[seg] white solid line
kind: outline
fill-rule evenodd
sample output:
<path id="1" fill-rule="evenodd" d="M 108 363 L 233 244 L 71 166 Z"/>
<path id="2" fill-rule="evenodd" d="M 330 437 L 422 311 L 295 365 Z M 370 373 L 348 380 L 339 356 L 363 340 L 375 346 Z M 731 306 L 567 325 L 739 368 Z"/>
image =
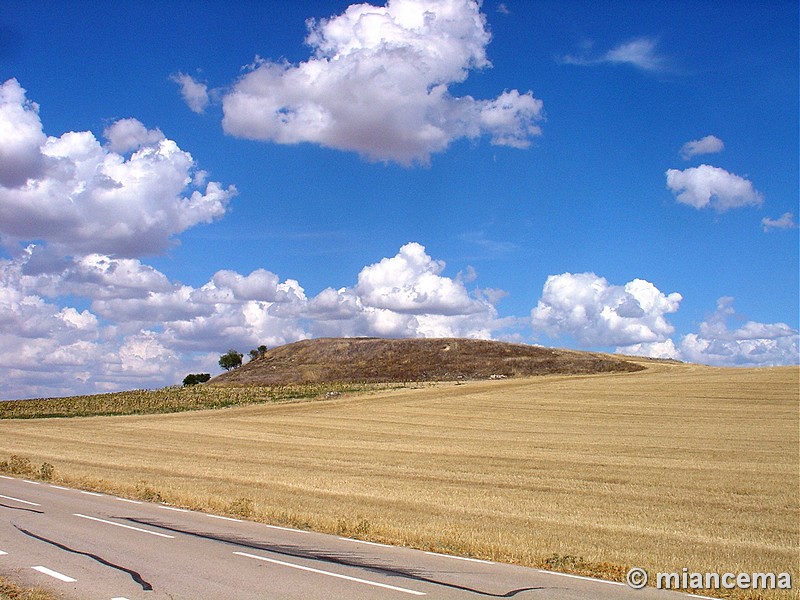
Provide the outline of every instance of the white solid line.
<path id="1" fill-rule="evenodd" d="M 237 522 L 242 522 L 242 520 L 228 517 L 210 514 L 207 514 L 208 517 L 224 520 L 232 521 Z"/>
<path id="2" fill-rule="evenodd" d="M 100 493 L 98 493 L 88 491 L 80 490 L 80 493 L 87 495 L 95 496 L 99 497 L 104 495 Z"/>
<path id="3" fill-rule="evenodd" d="M 118 497 L 115 499 L 122 501 L 135 504 L 142 504 L 142 502 L 124 498 Z"/>
<path id="4" fill-rule="evenodd" d="M 387 544 L 371 542 L 362 540 L 352 539 L 354 538 L 339 537 L 340 540 L 369 545 L 390 548 L 394 547 Z"/>
<path id="5" fill-rule="evenodd" d="M 36 481 L 28 480 L 23 479 L 22 481 L 29 484 L 36 485 L 41 485 L 41 483 Z"/>
<path id="6" fill-rule="evenodd" d="M 0 495 L 0 498 L 2 498 L 10 500 L 29 505 L 34 506 L 40 506 L 40 504 L 35 503 L 8 496 Z"/>
<path id="7" fill-rule="evenodd" d="M 77 580 L 43 566 L 34 566 L 30 568 L 44 574 L 68 583 L 76 582 Z"/>
<path id="8" fill-rule="evenodd" d="M 58 489 L 60 490 L 71 491 L 71 488 L 69 488 L 52 484 L 50 484 L 50 487 L 53 488 Z"/>
<path id="9" fill-rule="evenodd" d="M 174 536 L 169 535 L 157 532 L 155 532 L 127 525 L 113 522 L 93 517 L 75 513 L 74 516 L 91 520 L 103 523 L 149 534 L 166 538 L 174 539 Z"/>
<path id="10" fill-rule="evenodd" d="M 158 505 L 160 508 L 177 512 L 183 512 L 185 513 L 190 511 L 183 509 L 180 508 L 163 505 Z"/>
<path id="11" fill-rule="evenodd" d="M 472 558 L 453 555 L 444 554 L 433 552 L 425 552 L 426 554 L 431 555 L 449 558 L 466 561 L 468 561 L 486 564 L 495 564 L 490 561 Z"/>
<path id="12" fill-rule="evenodd" d="M 610 581 L 602 579 L 589 577 L 557 572 L 539 569 L 538 571 L 542 573 L 566 577 L 590 581 L 598 582 L 612 585 L 621 586 L 625 586 L 625 583 L 617 582 Z"/>
<path id="13" fill-rule="evenodd" d="M 306 571 L 329 576 L 359 583 L 406 593 L 414 595 L 422 596 L 426 593 L 367 580 L 356 578 L 335 573 L 312 568 L 259 556 L 241 552 L 234 552 L 234 554 L 275 564 Z"/>
<path id="14" fill-rule="evenodd" d="M 269 528 L 281 530 L 293 532 L 307 534 L 311 533 L 311 532 L 303 530 L 272 525 L 267 525 L 265 526 Z"/>

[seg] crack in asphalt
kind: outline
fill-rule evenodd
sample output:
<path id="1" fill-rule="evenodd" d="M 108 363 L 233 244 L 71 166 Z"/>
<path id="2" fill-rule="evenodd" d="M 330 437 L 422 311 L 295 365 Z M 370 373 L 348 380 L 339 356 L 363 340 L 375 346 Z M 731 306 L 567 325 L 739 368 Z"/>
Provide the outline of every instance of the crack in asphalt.
<path id="1" fill-rule="evenodd" d="M 62 550 L 72 553 L 88 557 L 104 565 L 128 574 L 135 582 L 141 586 L 144 591 L 152 591 L 152 585 L 143 579 L 139 573 L 131 569 L 117 565 L 101 557 L 91 553 L 74 549 L 55 541 L 31 532 L 14 524 L 14 527 L 24 534 L 33 538 L 52 545 Z"/>
<path id="2" fill-rule="evenodd" d="M 286 545 L 278 545 L 255 542 L 246 538 L 185 530 L 156 521 L 129 517 L 117 517 L 123 520 L 186 535 L 246 548 L 265 551 L 283 556 L 364 569 L 378 574 L 403 577 L 414 580 L 494 598 L 511 598 L 523 592 L 550 589 L 545 587 L 529 587 L 513 589 L 503 594 L 492 593 L 452 583 L 441 581 L 425 575 L 418 571 L 390 566 L 353 555 L 349 555 L 304 549 L 298 546 Z"/>
<path id="3" fill-rule="evenodd" d="M 39 510 L 27 508 L 8 505 L 1 503 L 0 502 L 0 507 L 17 510 L 25 511 L 34 513 L 39 514 L 44 514 L 44 512 Z"/>

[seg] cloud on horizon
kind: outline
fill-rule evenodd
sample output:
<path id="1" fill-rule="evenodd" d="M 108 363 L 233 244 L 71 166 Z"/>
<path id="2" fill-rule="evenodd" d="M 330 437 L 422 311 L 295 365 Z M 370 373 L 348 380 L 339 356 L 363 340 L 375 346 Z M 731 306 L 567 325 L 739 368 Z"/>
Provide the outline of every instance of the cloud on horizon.
<path id="1" fill-rule="evenodd" d="M 451 95 L 448 88 L 467 79 L 471 71 L 491 67 L 485 51 L 491 37 L 479 4 L 474 0 L 389 0 L 385 7 L 354 3 L 339 15 L 317 21 L 309 19 L 306 43 L 313 50 L 309 59 L 298 64 L 275 62 L 257 57 L 246 74 L 239 78 L 222 98 L 224 132 L 237 137 L 283 144 L 311 143 L 340 150 L 355 152 L 370 161 L 428 165 L 433 154 L 445 151 L 453 141 L 488 136 L 491 144 L 526 149 L 541 132 L 538 122 L 543 120 L 542 101 L 515 89 L 505 90 L 493 100 Z M 190 109 L 200 113 L 208 100 L 208 89 L 185 74 L 174 76 Z"/>
<path id="2" fill-rule="evenodd" d="M 493 290 L 467 289 L 463 280 L 442 275 L 446 264 L 430 257 L 419 243 L 404 244 L 397 254 L 361 269 L 355 286 L 336 289 L 328 288 L 309 300 L 297 280 L 284 280 L 262 268 L 245 275 L 226 270 L 216 272 L 205 285 L 197 288 L 169 281 L 163 274 L 136 259 L 116 259 L 97 254 L 73 259 L 60 273 L 28 275 L 25 270 L 34 253 L 32 247 L 12 260 L 0 260 L 0 319 L 2 323 L 0 364 L 9 374 L 0 385 L 0 398 L 42 396 L 147 386 L 154 387 L 178 383 L 188 371 L 217 371 L 218 355 L 230 347 L 245 349 L 263 344 L 274 346 L 311 337 L 334 336 L 429 337 L 488 338 L 516 321 L 498 318 L 494 302 L 503 296 Z M 82 310 L 57 305 L 59 298 L 81 296 L 90 301 L 90 308 Z M 55 368 L 59 377 L 50 377 Z"/>
<path id="3" fill-rule="evenodd" d="M 737 329 L 730 329 L 727 322 L 731 319 L 740 319 L 733 307 L 733 297 L 722 297 L 717 302 L 717 310 L 700 323 L 698 332 L 684 335 L 677 344 L 671 338 L 661 342 L 643 343 L 616 348 L 617 353 L 640 355 L 656 358 L 668 358 L 717 366 L 771 366 L 795 364 L 800 363 L 800 334 L 785 323 L 769 324 L 747 321 Z"/>

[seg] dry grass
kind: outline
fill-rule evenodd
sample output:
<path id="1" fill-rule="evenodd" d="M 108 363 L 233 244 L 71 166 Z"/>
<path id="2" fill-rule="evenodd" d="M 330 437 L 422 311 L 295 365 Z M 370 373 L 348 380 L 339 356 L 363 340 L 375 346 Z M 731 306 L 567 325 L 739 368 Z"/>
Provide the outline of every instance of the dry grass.
<path id="1" fill-rule="evenodd" d="M 547 377 L 436 386 L 339 397 L 321 402 L 253 406 L 178 414 L 0 422 L 0 457 L 23 453 L 35 463 L 55 464 L 55 481 L 281 524 L 509 562 L 617 578 L 634 564 L 652 571 L 789 572 L 798 587 L 800 444 L 798 368 L 719 369 L 689 365 L 652 363 L 639 373 Z M 796 592 L 780 592 L 762 597 L 799 598 Z M 760 598 L 759 593 L 743 593 L 736 598 Z"/>
<path id="2" fill-rule="evenodd" d="M 57 596 L 50 592 L 40 588 L 22 588 L 6 578 L 0 577 L 0 600 L 56 600 Z"/>

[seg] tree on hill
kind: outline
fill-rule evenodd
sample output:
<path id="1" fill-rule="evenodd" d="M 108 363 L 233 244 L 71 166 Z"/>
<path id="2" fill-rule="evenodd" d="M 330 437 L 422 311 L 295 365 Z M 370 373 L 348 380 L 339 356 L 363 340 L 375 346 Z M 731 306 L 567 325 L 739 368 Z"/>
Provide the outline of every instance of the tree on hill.
<path id="1" fill-rule="evenodd" d="M 195 385 L 209 381 L 211 377 L 209 373 L 200 373 L 198 374 L 190 374 L 185 377 L 183 381 L 183 386 L 186 387 L 190 386 Z"/>
<path id="2" fill-rule="evenodd" d="M 234 349 L 230 349 L 227 353 L 221 356 L 219 360 L 219 366 L 227 371 L 240 367 L 242 364 L 243 355 Z"/>
<path id="3" fill-rule="evenodd" d="M 257 349 L 253 349 L 249 351 L 250 360 L 253 361 L 264 357 L 268 349 L 266 345 L 260 345 Z"/>

